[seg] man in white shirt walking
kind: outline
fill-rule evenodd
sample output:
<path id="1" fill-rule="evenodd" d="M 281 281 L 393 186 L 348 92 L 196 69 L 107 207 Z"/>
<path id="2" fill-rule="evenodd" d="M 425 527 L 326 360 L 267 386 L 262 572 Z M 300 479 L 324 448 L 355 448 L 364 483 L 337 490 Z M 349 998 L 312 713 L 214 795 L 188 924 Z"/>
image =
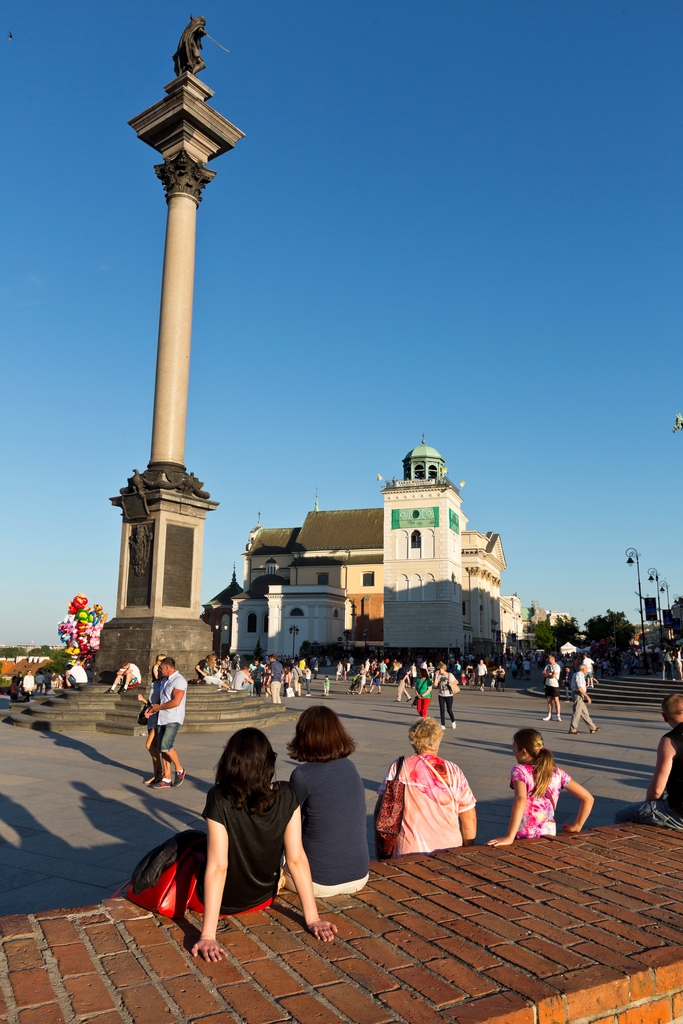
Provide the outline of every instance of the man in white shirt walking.
<path id="1" fill-rule="evenodd" d="M 161 683 L 159 703 L 150 705 L 145 715 L 157 714 L 157 746 L 162 758 L 164 769 L 164 777 L 159 781 L 152 784 L 151 788 L 169 788 L 173 786 L 179 786 L 184 782 L 186 775 L 185 769 L 181 766 L 175 747 L 176 736 L 184 721 L 187 681 L 176 669 L 174 658 L 166 657 L 160 664 Z M 173 780 L 171 770 L 172 766 L 175 772 Z"/>
<path id="2" fill-rule="evenodd" d="M 574 675 L 572 681 L 572 690 L 574 697 L 573 712 L 569 732 L 570 736 L 579 734 L 578 726 L 583 718 L 589 728 L 591 734 L 600 731 L 600 727 L 596 727 L 589 714 L 586 705 L 592 703 L 591 698 L 587 695 L 586 680 L 586 667 L 583 663 Z"/>

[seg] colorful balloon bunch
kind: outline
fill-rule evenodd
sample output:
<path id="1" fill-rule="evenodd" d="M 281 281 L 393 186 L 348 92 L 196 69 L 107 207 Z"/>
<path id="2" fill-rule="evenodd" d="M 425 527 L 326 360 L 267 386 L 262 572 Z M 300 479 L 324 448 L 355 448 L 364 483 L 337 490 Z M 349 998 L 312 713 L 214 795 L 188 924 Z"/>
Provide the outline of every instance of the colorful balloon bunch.
<path id="1" fill-rule="evenodd" d="M 87 657 L 99 649 L 101 630 L 107 618 L 101 605 L 95 604 L 90 609 L 86 596 L 80 592 L 73 599 L 68 607 L 68 613 L 64 620 L 58 624 L 58 630 L 61 642 L 66 645 L 66 653 L 75 657 Z"/>

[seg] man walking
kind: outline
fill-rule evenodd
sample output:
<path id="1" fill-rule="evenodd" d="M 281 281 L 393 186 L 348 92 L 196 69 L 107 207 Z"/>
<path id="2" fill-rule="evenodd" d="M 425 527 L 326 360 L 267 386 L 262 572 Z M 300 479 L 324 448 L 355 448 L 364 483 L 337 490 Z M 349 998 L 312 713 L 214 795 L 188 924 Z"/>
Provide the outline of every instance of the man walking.
<path id="1" fill-rule="evenodd" d="M 548 662 L 543 672 L 545 683 L 545 695 L 547 699 L 548 709 L 548 715 L 542 720 L 549 721 L 552 719 L 553 707 L 555 708 L 557 721 L 561 721 L 561 713 L 559 693 L 560 691 L 560 678 L 561 670 L 560 666 L 557 662 L 555 657 L 552 653 L 548 658 Z"/>
<path id="2" fill-rule="evenodd" d="M 629 804 L 615 813 L 615 824 L 635 822 L 683 831 L 683 694 L 671 694 L 662 701 L 662 718 L 672 728 L 659 740 L 655 770 L 646 793 L 646 802 Z"/>
<path id="3" fill-rule="evenodd" d="M 275 654 L 271 654 L 269 657 L 270 681 L 272 700 L 272 704 L 281 704 L 281 688 L 284 669 L 283 665 L 277 658 Z"/>
<path id="4" fill-rule="evenodd" d="M 586 667 L 583 662 L 578 670 L 574 675 L 572 681 L 572 691 L 574 695 L 573 712 L 569 732 L 570 736 L 579 734 L 578 726 L 583 718 L 586 722 L 591 734 L 600 731 L 600 727 L 596 727 L 590 717 L 586 705 L 592 703 L 591 699 L 587 694 L 586 671 Z"/>
<path id="5" fill-rule="evenodd" d="M 398 669 L 396 677 L 398 684 L 398 688 L 396 702 L 402 702 L 403 695 L 405 694 L 410 701 L 410 694 L 406 694 L 406 690 L 412 686 L 412 677 L 410 669 L 404 666 L 402 662 L 398 662 Z"/>
<path id="6" fill-rule="evenodd" d="M 159 703 L 151 705 L 146 712 L 146 716 L 157 713 L 157 746 L 162 759 L 164 777 L 158 782 L 152 784 L 152 788 L 168 788 L 181 785 L 185 781 L 186 773 L 179 760 L 175 747 L 176 737 L 184 721 L 187 680 L 176 670 L 174 658 L 168 657 L 161 661 L 159 668 L 161 680 Z M 172 766 L 176 773 L 172 779 Z"/>
<path id="7" fill-rule="evenodd" d="M 483 658 L 480 658 L 476 668 L 477 683 L 481 691 L 484 692 L 486 679 L 488 672 L 486 664 Z"/>

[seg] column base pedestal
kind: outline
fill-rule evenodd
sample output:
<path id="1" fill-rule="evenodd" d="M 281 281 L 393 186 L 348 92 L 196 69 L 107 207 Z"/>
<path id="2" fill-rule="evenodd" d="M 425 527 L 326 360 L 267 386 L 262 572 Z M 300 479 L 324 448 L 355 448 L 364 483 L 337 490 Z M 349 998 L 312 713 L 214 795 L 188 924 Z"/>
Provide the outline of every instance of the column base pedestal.
<path id="1" fill-rule="evenodd" d="M 145 687 L 151 683 L 151 669 L 159 653 L 174 658 L 177 670 L 187 679 L 195 677 L 195 667 L 199 661 L 212 651 L 212 629 L 201 620 L 153 617 L 149 618 L 115 618 L 105 623 L 101 636 L 100 648 L 95 659 L 95 681 L 111 684 L 121 661 L 130 661 L 137 665 L 142 673 L 142 682 Z"/>

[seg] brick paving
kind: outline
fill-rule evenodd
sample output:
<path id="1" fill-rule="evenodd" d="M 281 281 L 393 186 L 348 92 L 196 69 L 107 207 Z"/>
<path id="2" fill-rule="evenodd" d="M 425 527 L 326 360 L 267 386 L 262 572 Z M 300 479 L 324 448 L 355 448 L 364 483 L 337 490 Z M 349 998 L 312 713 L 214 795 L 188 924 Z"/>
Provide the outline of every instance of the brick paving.
<path id="1" fill-rule="evenodd" d="M 296 896 L 285 892 L 269 910 L 222 921 L 219 936 L 228 953 L 227 961 L 208 965 L 188 955 L 197 934 L 196 917 L 174 922 L 150 914 L 119 898 L 88 906 L 0 918 L 2 945 L 0 1019 L 15 1024 L 100 1024 L 180 1022 L 271 1024 L 292 1020 L 304 1024 L 387 1024 L 396 1020 L 412 1024 L 589 1024 L 665 1024 L 683 1017 L 683 834 L 639 826 L 593 828 L 579 835 L 523 842 L 504 848 L 474 847 L 373 865 L 368 887 L 357 895 L 320 901 L 321 910 L 338 925 L 339 937 L 331 944 L 316 943 L 304 930 Z"/>

